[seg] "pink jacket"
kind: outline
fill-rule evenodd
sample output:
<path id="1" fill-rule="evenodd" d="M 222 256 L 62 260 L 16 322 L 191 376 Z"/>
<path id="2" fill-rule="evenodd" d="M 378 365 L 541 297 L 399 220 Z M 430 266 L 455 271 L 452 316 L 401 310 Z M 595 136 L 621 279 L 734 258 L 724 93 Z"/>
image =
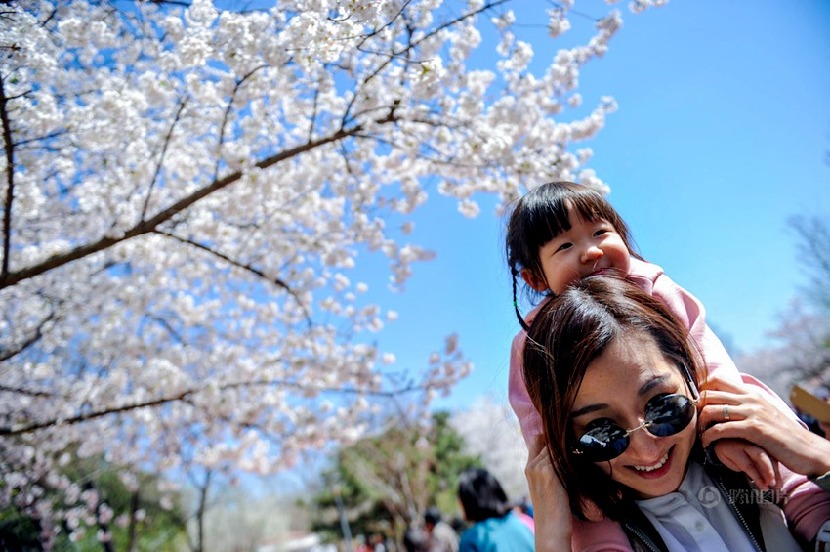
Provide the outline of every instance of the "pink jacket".
<path id="1" fill-rule="evenodd" d="M 706 323 L 704 307 L 696 298 L 665 275 L 661 267 L 632 257 L 628 278 L 667 306 L 685 325 L 701 351 L 709 373 L 734 382 L 756 386 L 767 392 L 774 403 L 783 411 L 794 417 L 792 410 L 764 384 L 752 376 L 739 372 L 720 341 Z M 808 481 L 806 477 L 789 472 L 781 465 L 781 474 L 784 479 L 784 512 L 797 534 L 809 542 L 824 522 L 830 519 L 830 495 Z M 522 358 L 526 332 L 521 330 L 512 341 L 509 378 L 509 400 L 519 420 L 523 436 L 528 445 L 536 435 L 542 434 L 541 418 L 531 401 L 523 379 Z M 574 519 L 573 550 L 585 552 L 604 550 L 611 551 L 632 550 L 628 540 L 618 523 L 607 520 L 586 523 Z M 527 314 L 526 323 L 530 323 L 539 307 Z"/>

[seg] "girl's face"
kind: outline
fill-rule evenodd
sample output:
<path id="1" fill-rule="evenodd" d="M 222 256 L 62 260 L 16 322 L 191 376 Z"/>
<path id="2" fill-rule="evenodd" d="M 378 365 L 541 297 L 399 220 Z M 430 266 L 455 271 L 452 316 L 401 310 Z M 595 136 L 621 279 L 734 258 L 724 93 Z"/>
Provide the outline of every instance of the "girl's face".
<path id="1" fill-rule="evenodd" d="M 568 212 L 571 228 L 552 239 L 539 249 L 539 258 L 544 277 L 544 282 L 526 269 L 522 270 L 521 276 L 534 290 L 542 292 L 549 290 L 557 294 L 562 292 L 567 285 L 584 277 L 613 269 L 623 276 L 630 272 L 630 253 L 623 240 L 611 224 L 603 219 L 592 222 L 585 221 L 569 207 Z"/>
<path id="2" fill-rule="evenodd" d="M 679 394 L 689 396 L 690 392 L 679 369 L 662 355 L 655 341 L 643 332 L 632 332 L 624 337 L 614 339 L 599 357 L 589 365 L 571 411 L 571 422 L 574 433 L 578 438 L 588 430 L 605 421 L 609 421 L 626 430 L 642 425 L 647 402 L 656 397 L 669 394 Z M 688 425 L 677 434 L 664 437 L 657 437 L 644 428 L 631 432 L 629 445 L 619 456 L 598 464 L 611 479 L 629 488 L 643 498 L 661 496 L 676 490 L 683 481 L 689 456 L 696 437 L 696 413 Z"/>

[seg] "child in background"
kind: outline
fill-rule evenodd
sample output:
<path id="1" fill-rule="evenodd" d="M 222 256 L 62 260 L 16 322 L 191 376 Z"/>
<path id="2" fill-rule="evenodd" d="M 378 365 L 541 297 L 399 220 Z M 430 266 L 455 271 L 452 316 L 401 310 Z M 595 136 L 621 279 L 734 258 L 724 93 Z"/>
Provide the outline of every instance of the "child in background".
<path id="1" fill-rule="evenodd" d="M 518 199 L 509 218 L 506 239 L 506 253 L 512 276 L 514 305 L 522 328 L 512 343 L 509 382 L 509 400 L 518 417 L 524 438 L 529 446 L 542 434 L 541 418 L 530 400 L 523 377 L 522 358 L 527 329 L 539 307 L 523 318 L 516 302 L 519 279 L 535 294 L 542 297 L 559 293 L 570 283 L 589 275 L 614 272 L 623 276 L 663 303 L 684 323 L 700 352 L 709 372 L 725 380 L 760 387 L 782 411 L 795 416 L 782 400 L 753 376 L 739 373 L 720 341 L 706 324 L 703 304 L 665 275 L 660 267 L 644 261 L 634 250 L 627 225 L 601 194 L 578 184 L 563 182 L 552 182 L 540 186 Z M 763 449 L 740 440 L 724 440 L 715 444 L 715 451 L 720 461 L 730 469 L 744 472 L 762 489 L 781 485 L 776 477 L 776 467 Z M 618 532 L 622 542 L 628 542 L 618 525 L 604 520 L 600 525 L 574 524 L 574 543 L 588 544 L 596 536 L 607 537 L 610 532 Z M 787 477 L 785 490 L 793 500 L 805 494 L 819 500 L 823 492 L 803 477 Z"/>

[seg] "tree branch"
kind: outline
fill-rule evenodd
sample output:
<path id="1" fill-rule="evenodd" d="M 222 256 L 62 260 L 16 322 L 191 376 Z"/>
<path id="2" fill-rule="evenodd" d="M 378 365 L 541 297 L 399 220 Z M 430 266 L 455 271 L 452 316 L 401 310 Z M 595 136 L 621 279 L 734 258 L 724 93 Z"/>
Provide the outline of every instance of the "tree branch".
<path id="1" fill-rule="evenodd" d="M 145 220 L 146 214 L 152 194 L 161 171 L 166 153 L 171 141 L 173 133 L 187 104 L 187 97 L 180 102 L 178 109 L 167 133 L 164 139 L 159 159 L 156 165 L 154 173 L 150 183 L 144 200 L 144 204 L 142 209 L 141 220 Z"/>
<path id="2" fill-rule="evenodd" d="M 3 257 L 0 269 L 0 279 L 4 279 L 9 273 L 11 241 L 12 213 L 12 208 L 14 200 L 14 175 L 15 171 L 14 144 L 8 109 L 8 104 L 11 99 L 6 96 L 5 87 L 5 80 L 0 77 L 0 120 L 2 124 L 2 131 L 5 148 L 6 164 L 6 181 L 7 191 L 4 205 L 3 222 Z"/>
<path id="3" fill-rule="evenodd" d="M 35 329 L 34 333 L 26 339 L 15 349 L 0 349 L 0 363 L 4 362 L 19 354 L 41 339 L 43 335 L 42 331 L 47 322 L 53 320 L 57 317 L 53 311 L 49 316 L 42 320 Z"/>
<path id="4" fill-rule="evenodd" d="M 141 408 L 156 407 L 175 402 L 182 401 L 201 392 L 200 388 L 191 388 L 176 394 L 151 400 L 103 408 L 103 409 L 65 418 L 54 418 L 45 421 L 28 424 L 17 424 L 0 428 L 0 437 L 7 436 L 16 436 L 59 425 L 72 425 L 88 421 L 109 415 L 127 412 Z M 421 390 L 424 387 L 410 383 L 401 388 L 385 391 L 330 387 L 310 385 L 294 381 L 278 379 L 264 379 L 250 381 L 228 382 L 217 387 L 221 391 L 248 387 L 277 386 L 291 387 L 303 391 L 322 393 L 334 393 L 344 395 L 362 395 L 386 398 L 393 398 L 403 394 Z"/>
<path id="5" fill-rule="evenodd" d="M 227 126 L 230 119 L 230 115 L 234 100 L 239 90 L 246 80 L 253 76 L 258 71 L 266 67 L 264 64 L 256 67 L 236 81 L 233 90 L 230 95 L 223 117 L 219 133 L 219 142 L 217 146 L 217 159 L 214 171 L 214 181 L 218 178 L 222 156 L 221 149 L 224 144 Z M 310 136 L 307 142 L 311 142 Z"/>
<path id="6" fill-rule="evenodd" d="M 279 278 L 269 276 L 260 270 L 254 267 L 250 264 L 243 263 L 232 258 L 207 246 L 187 238 L 155 229 L 154 233 L 171 238 L 191 246 L 215 256 L 233 266 L 244 270 L 280 287 L 293 297 L 297 303 L 303 310 L 309 326 L 312 326 L 311 316 L 307 307 L 300 298 L 286 282 Z"/>
<path id="7" fill-rule="evenodd" d="M 42 422 L 34 423 L 26 425 L 21 424 L 5 427 L 0 427 L 0 436 L 16 436 L 32 432 L 49 427 L 59 425 L 72 425 L 109 415 L 134 410 L 140 408 L 159 406 L 169 403 L 184 400 L 187 396 L 197 392 L 191 389 L 171 397 L 165 397 L 153 400 L 137 403 L 127 404 L 65 418 L 55 418 Z"/>
<path id="8" fill-rule="evenodd" d="M 32 397 L 49 398 L 55 398 L 56 396 L 54 393 L 42 391 L 38 391 L 30 390 L 18 387 L 11 387 L 6 385 L 0 384 L 0 392 L 9 392 L 20 395 L 24 395 Z"/>
<path id="9" fill-rule="evenodd" d="M 191 193 L 148 219 L 142 221 L 118 236 L 104 236 L 96 241 L 81 245 L 71 250 L 54 255 L 34 265 L 15 272 L 0 275 L 0 290 L 8 287 L 104 250 L 129 239 L 152 232 L 161 224 L 168 221 L 200 200 L 240 180 L 244 174 L 240 171 L 236 171 L 214 181 L 207 186 Z M 272 155 L 254 164 L 258 169 L 266 169 L 278 163 L 323 146 L 358 134 L 363 130 L 363 125 L 357 125 L 349 129 L 341 129 L 326 137 Z M 385 124 L 395 120 L 395 114 L 391 113 L 375 122 L 377 124 Z"/>

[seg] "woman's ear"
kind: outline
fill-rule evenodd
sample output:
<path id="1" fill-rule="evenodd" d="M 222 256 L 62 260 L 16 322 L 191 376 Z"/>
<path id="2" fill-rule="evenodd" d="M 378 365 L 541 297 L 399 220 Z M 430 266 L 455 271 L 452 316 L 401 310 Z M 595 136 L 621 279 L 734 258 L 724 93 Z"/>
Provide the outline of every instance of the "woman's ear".
<path id="1" fill-rule="evenodd" d="M 525 268 L 520 271 L 520 275 L 526 284 L 533 289 L 538 292 L 544 292 L 549 289 L 547 283 L 543 277 L 541 278 L 537 277 L 530 269 Z"/>

